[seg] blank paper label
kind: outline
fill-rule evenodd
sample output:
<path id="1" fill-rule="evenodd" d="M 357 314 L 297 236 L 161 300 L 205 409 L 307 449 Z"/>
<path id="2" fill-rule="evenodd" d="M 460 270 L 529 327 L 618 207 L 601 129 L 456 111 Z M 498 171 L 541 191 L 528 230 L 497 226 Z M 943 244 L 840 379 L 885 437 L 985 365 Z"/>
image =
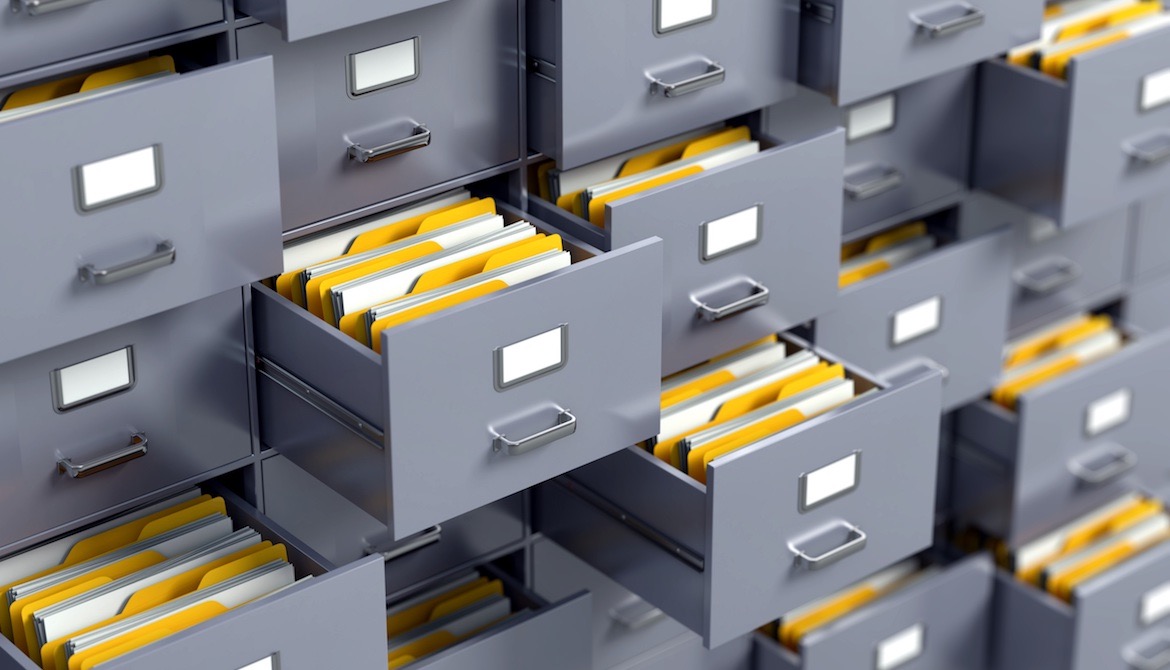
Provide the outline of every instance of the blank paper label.
<path id="1" fill-rule="evenodd" d="M 158 149 L 153 146 L 77 167 L 78 204 L 82 210 L 86 211 L 158 190 L 161 185 Z"/>
<path id="2" fill-rule="evenodd" d="M 849 109 L 847 115 L 847 140 L 854 141 L 892 129 L 895 124 L 895 95 L 887 95 L 869 102 L 860 104 Z"/>
<path id="3" fill-rule="evenodd" d="M 1140 621 L 1142 625 L 1148 625 L 1170 614 L 1170 582 L 1167 582 L 1146 593 L 1141 602 Z"/>
<path id="4" fill-rule="evenodd" d="M 743 247 L 750 246 L 759 240 L 761 225 L 761 208 L 756 206 L 716 220 L 702 224 L 703 260 L 709 260 Z"/>
<path id="5" fill-rule="evenodd" d="M 1090 436 L 1095 436 L 1103 432 L 1126 422 L 1130 416 L 1132 400 L 1132 392 L 1128 389 L 1121 389 L 1091 403 L 1086 410 L 1086 433 Z"/>
<path id="6" fill-rule="evenodd" d="M 899 311 L 893 316 L 892 343 L 896 346 L 937 330 L 941 324 L 941 297 L 936 296 Z"/>
<path id="7" fill-rule="evenodd" d="M 858 485 L 859 453 L 855 453 L 810 473 L 801 476 L 801 510 L 807 510 L 854 489 Z"/>
<path id="8" fill-rule="evenodd" d="M 893 670 L 920 656 L 924 648 L 924 629 L 921 624 L 917 624 L 888 638 L 878 645 L 876 665 L 877 670 Z"/>
<path id="9" fill-rule="evenodd" d="M 414 79 L 418 76 L 418 37 L 408 40 L 362 52 L 350 56 L 350 76 L 351 94 L 359 95 Z"/>
<path id="10" fill-rule="evenodd" d="M 563 366 L 566 359 L 565 343 L 566 339 L 566 326 L 562 326 L 497 350 L 497 387 L 505 388 L 542 374 L 550 372 Z"/>
<path id="11" fill-rule="evenodd" d="M 1143 112 L 1170 103 L 1170 68 L 1168 68 L 1147 76 L 1143 79 L 1141 107 Z"/>
<path id="12" fill-rule="evenodd" d="M 657 0 L 657 32 L 662 33 L 710 19 L 714 16 L 714 6 L 715 0 Z"/>
<path id="13" fill-rule="evenodd" d="M 276 670 L 275 661 L 275 656 L 270 656 L 270 657 L 257 661 L 241 668 L 238 670 Z"/>
<path id="14" fill-rule="evenodd" d="M 127 388 L 134 382 L 132 348 L 128 347 L 71 366 L 54 371 L 54 385 L 58 410 L 65 410 Z"/>

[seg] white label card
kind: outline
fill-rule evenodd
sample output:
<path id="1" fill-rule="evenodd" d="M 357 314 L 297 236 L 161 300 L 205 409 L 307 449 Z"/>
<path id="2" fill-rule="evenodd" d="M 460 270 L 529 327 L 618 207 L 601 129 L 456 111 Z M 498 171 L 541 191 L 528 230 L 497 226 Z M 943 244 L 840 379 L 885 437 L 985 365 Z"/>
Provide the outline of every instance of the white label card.
<path id="1" fill-rule="evenodd" d="M 249 664 L 239 669 L 240 670 L 276 670 L 275 661 L 275 655 L 274 655 Z"/>
<path id="2" fill-rule="evenodd" d="M 941 326 L 941 296 L 935 296 L 896 312 L 893 317 L 892 336 L 892 344 L 896 346 L 935 331 Z"/>
<path id="3" fill-rule="evenodd" d="M 921 623 L 915 625 L 891 636 L 879 644 L 877 649 L 876 670 L 893 670 L 920 656 L 924 649 L 924 627 Z"/>
<path id="4" fill-rule="evenodd" d="M 715 0 L 656 0 L 656 29 L 658 33 L 664 33 L 711 19 L 715 13 Z"/>
<path id="5" fill-rule="evenodd" d="M 496 388 L 501 390 L 558 369 L 565 365 L 567 357 L 567 325 L 562 325 L 551 330 L 496 350 Z"/>
<path id="6" fill-rule="evenodd" d="M 418 58 L 418 37 L 351 55 L 349 60 L 350 80 L 350 93 L 355 96 L 381 89 L 415 79 L 419 75 Z"/>
<path id="7" fill-rule="evenodd" d="M 1170 68 L 1148 75 L 1142 81 L 1141 109 L 1143 112 L 1170 103 Z"/>
<path id="8" fill-rule="evenodd" d="M 1087 435 L 1092 437 L 1126 422 L 1130 417 L 1132 401 L 1132 392 L 1128 389 L 1120 389 L 1091 403 L 1086 410 L 1086 421 L 1085 430 Z"/>
<path id="9" fill-rule="evenodd" d="M 63 411 L 131 387 L 134 382 L 134 372 L 132 347 L 127 347 L 53 372 L 52 383 L 58 411 Z"/>
<path id="10" fill-rule="evenodd" d="M 847 113 L 847 141 L 854 141 L 886 131 L 894 127 L 896 114 L 896 102 L 895 95 L 890 94 L 871 101 L 859 104 L 849 109 Z"/>
<path id="11" fill-rule="evenodd" d="M 702 260 L 711 260 L 735 250 L 755 244 L 759 240 L 762 226 L 762 207 L 758 205 L 728 216 L 702 224 Z"/>
<path id="12" fill-rule="evenodd" d="M 800 479 L 800 511 L 806 511 L 847 493 L 858 486 L 860 471 L 860 452 L 854 452 L 848 456 L 812 472 L 803 474 Z"/>
<path id="13" fill-rule="evenodd" d="M 1170 613 L 1170 582 L 1167 582 L 1145 593 L 1141 601 L 1140 612 L 1140 623 L 1145 626 L 1161 619 Z"/>
<path id="14" fill-rule="evenodd" d="M 78 167 L 74 170 L 79 208 L 83 211 L 88 211 L 161 189 L 161 172 L 160 153 L 157 146 L 152 146 Z"/>

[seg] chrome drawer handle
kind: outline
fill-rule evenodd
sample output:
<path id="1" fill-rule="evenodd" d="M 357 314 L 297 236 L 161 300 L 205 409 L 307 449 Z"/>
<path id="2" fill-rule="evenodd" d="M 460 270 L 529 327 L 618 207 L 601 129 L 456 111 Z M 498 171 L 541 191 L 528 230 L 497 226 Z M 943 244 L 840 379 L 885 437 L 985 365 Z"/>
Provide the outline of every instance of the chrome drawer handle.
<path id="1" fill-rule="evenodd" d="M 1119 445 L 1109 444 L 1103 451 L 1095 450 L 1090 454 L 1073 459 L 1068 462 L 1068 470 L 1082 483 L 1089 486 L 1099 486 L 1114 480 L 1124 475 L 1136 467 L 1138 457 L 1134 452 Z"/>
<path id="2" fill-rule="evenodd" d="M 917 12 L 910 14 L 911 19 L 918 27 L 919 31 L 925 33 L 932 39 L 948 36 L 982 25 L 985 20 L 984 12 L 966 3 L 959 2 L 940 9 Z M 956 10 L 960 13 L 956 16 Z"/>
<path id="3" fill-rule="evenodd" d="M 1053 256 L 1013 272 L 1013 281 L 1021 288 L 1028 293 L 1038 297 L 1050 295 L 1074 283 L 1081 275 L 1081 269 L 1079 265 L 1070 259 L 1059 256 Z"/>
<path id="4" fill-rule="evenodd" d="M 701 74 L 675 82 L 666 82 L 658 77 L 651 75 L 651 93 L 656 94 L 660 92 L 667 98 L 675 98 L 707 88 L 721 83 L 725 80 L 726 70 L 716 62 L 707 61 L 707 70 Z"/>
<path id="5" fill-rule="evenodd" d="M 97 285 L 107 285 L 173 264 L 176 259 L 176 250 L 174 244 L 169 240 L 158 243 L 155 251 L 147 256 L 107 268 L 98 268 L 91 264 L 83 265 L 78 272 L 80 281 L 84 283 L 91 281 Z"/>
<path id="6" fill-rule="evenodd" d="M 1135 670 L 1165 670 L 1170 667 L 1170 635 L 1164 630 L 1159 630 L 1151 637 L 1147 637 L 1122 649 L 1122 656 L 1127 665 Z"/>
<path id="7" fill-rule="evenodd" d="M 493 451 L 498 452 L 504 450 L 510 455 L 516 456 L 532 451 L 575 433 L 577 425 L 577 419 L 568 409 L 561 409 L 558 414 L 556 425 L 516 441 L 511 440 L 493 429 Z"/>
<path id="8" fill-rule="evenodd" d="M 751 295 L 720 307 L 712 307 L 700 299 L 692 296 L 692 301 L 696 306 L 696 311 L 699 317 L 707 322 L 715 322 L 757 307 L 767 304 L 770 296 L 770 291 L 766 286 L 754 280 L 748 280 L 754 290 Z"/>
<path id="9" fill-rule="evenodd" d="M 416 125 L 411 135 L 380 146 L 367 148 L 357 143 L 351 144 L 348 150 L 348 154 L 351 159 L 360 163 L 372 163 L 429 146 L 432 138 L 431 130 L 422 125 Z"/>
<path id="10" fill-rule="evenodd" d="M 20 13 L 22 10 L 32 16 L 44 14 L 87 4 L 94 2 L 96 0 L 10 0 L 10 8 L 13 13 Z"/>
<path id="11" fill-rule="evenodd" d="M 441 540 L 442 530 L 441 525 L 435 525 L 417 534 L 383 547 L 375 547 L 367 546 L 364 550 L 365 555 L 380 554 L 386 562 L 420 550 L 437 543 Z"/>
<path id="12" fill-rule="evenodd" d="M 1123 143 L 1123 150 L 1135 160 L 1149 166 L 1157 165 L 1170 160 L 1170 131 L 1163 130 L 1152 135 L 1137 139 L 1132 139 Z"/>
<path id="13" fill-rule="evenodd" d="M 903 176 L 897 168 L 887 165 L 866 165 L 858 169 L 847 171 L 844 182 L 844 190 L 852 200 L 864 200 L 878 196 L 901 186 L 903 182 Z"/>
<path id="14" fill-rule="evenodd" d="M 867 544 L 867 534 L 857 527 L 847 522 L 837 521 L 833 526 L 819 531 L 812 535 L 788 543 L 788 548 L 795 556 L 796 564 L 811 571 L 822 569 L 835 563 L 862 550 Z M 811 555 L 800 548 L 799 544 L 811 541 L 830 533 L 837 529 L 845 529 L 848 533 L 846 541 L 834 548 L 817 555 Z"/>
<path id="15" fill-rule="evenodd" d="M 126 447 L 86 463 L 76 464 L 69 458 L 59 458 L 57 462 L 58 473 L 66 473 L 72 478 L 83 478 L 145 456 L 148 450 L 148 439 L 144 433 L 136 432 L 131 435 L 130 444 Z"/>

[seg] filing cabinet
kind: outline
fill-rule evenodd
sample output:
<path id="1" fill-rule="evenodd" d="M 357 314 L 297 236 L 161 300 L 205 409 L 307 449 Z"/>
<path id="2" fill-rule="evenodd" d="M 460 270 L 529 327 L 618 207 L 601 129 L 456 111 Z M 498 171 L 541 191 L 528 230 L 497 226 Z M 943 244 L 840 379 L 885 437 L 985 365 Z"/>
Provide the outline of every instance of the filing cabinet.
<path id="1" fill-rule="evenodd" d="M 841 212 L 833 180 L 843 161 L 843 133 L 839 130 L 801 141 L 787 143 L 763 136 L 761 153 L 607 205 L 603 228 L 534 197 L 528 208 L 556 227 L 604 250 L 617 249 L 654 236 L 662 239 L 666 271 L 662 307 L 662 374 L 670 374 L 749 342 L 807 321 L 829 310 L 834 303 L 839 236 L 834 229 Z"/>
<path id="2" fill-rule="evenodd" d="M 1039 36 L 1044 0 L 981 0 L 971 3 L 959 1 L 935 3 L 918 0 L 885 0 L 878 2 L 860 0 L 811 0 L 802 3 L 801 34 L 800 83 L 830 96 L 839 105 L 849 105 L 986 59 Z"/>
<path id="3" fill-rule="evenodd" d="M 291 42 L 311 37 L 404 13 L 443 2 L 448 0 L 394 0 L 391 6 L 379 0 L 352 0 L 348 2 L 325 5 L 308 0 L 237 0 L 236 5 L 241 11 L 279 29 L 286 40 Z"/>
<path id="4" fill-rule="evenodd" d="M 152 80 L 55 109 L 27 114 L 0 121 L 0 140 L 7 156 L 21 158 L 5 162 L 0 196 L 19 231 L 6 239 L 10 257 L 0 268 L 0 277 L 7 285 L 22 287 L 12 307 L 0 313 L 0 363 L 229 290 L 280 269 L 278 178 L 274 150 L 271 59 L 254 59 Z M 45 139 L 50 137 L 67 151 L 45 150 Z"/>
<path id="5" fill-rule="evenodd" d="M 241 57 L 271 53 L 275 64 L 277 117 L 284 229 L 290 230 L 391 199 L 430 186 L 503 165 L 520 158 L 519 117 L 518 7 L 515 0 L 446 0 L 424 8 L 293 43 L 285 42 L 278 29 L 262 24 L 236 30 L 237 48 Z"/>
<path id="6" fill-rule="evenodd" d="M 828 594 L 931 544 L 939 422 L 940 372 L 918 366 L 880 384 L 853 371 L 860 395 L 855 401 L 709 463 L 705 486 L 639 448 L 626 449 L 542 486 L 538 491 L 535 523 L 538 530 L 703 637 L 707 648 L 719 646 L 806 602 Z"/>
<path id="7" fill-rule="evenodd" d="M 1071 58 L 1066 80 L 997 60 L 981 65 L 977 137 L 972 184 L 1056 221 L 1062 228 L 1080 225 L 1170 188 L 1170 96 L 1160 83 L 1170 65 L 1170 56 L 1165 47 L 1168 32 L 1164 29 L 1138 35 Z"/>
<path id="8" fill-rule="evenodd" d="M 795 93 L 799 14 L 796 0 L 594 0 L 589 2 L 527 1 L 528 99 L 529 143 L 565 170 L 708 124 L 764 108 Z"/>
<path id="9" fill-rule="evenodd" d="M 63 0 L 11 0 L 10 11 L 0 12 L 0 75 L 16 72 L 223 21 L 225 7 L 221 0 Z"/>

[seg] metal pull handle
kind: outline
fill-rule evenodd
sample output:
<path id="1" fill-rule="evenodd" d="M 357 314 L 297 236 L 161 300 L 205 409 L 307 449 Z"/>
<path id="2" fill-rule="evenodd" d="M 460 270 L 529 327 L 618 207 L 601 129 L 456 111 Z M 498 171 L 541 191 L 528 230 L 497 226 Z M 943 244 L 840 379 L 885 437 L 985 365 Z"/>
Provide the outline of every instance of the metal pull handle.
<path id="1" fill-rule="evenodd" d="M 865 165 L 858 169 L 847 171 L 844 182 L 844 190 L 852 200 L 864 200 L 878 196 L 901 186 L 903 182 L 902 173 L 895 167 L 888 165 Z"/>
<path id="2" fill-rule="evenodd" d="M 695 305 L 698 316 L 706 322 L 715 322 L 757 307 L 767 304 L 770 296 L 770 291 L 766 286 L 754 280 L 748 280 L 752 287 L 752 294 L 746 297 L 719 307 L 713 307 L 697 297 L 692 296 L 692 301 Z"/>
<path id="3" fill-rule="evenodd" d="M 918 26 L 919 32 L 924 33 L 933 39 L 949 36 L 978 26 L 983 24 L 985 20 L 984 12 L 966 3 L 960 2 L 945 7 L 915 12 L 910 15 L 911 20 Z"/>
<path id="4" fill-rule="evenodd" d="M 1123 150 L 1136 161 L 1148 166 L 1158 165 L 1170 159 L 1170 131 L 1160 131 L 1155 134 L 1136 139 L 1132 139 L 1123 143 Z"/>
<path id="5" fill-rule="evenodd" d="M 516 441 L 511 440 L 493 429 L 493 451 L 498 452 L 504 450 L 510 455 L 514 456 L 524 454 L 573 434 L 577 425 L 577 419 L 568 409 L 561 409 L 558 414 L 556 425 Z"/>
<path id="6" fill-rule="evenodd" d="M 57 462 L 58 473 L 66 473 L 72 478 L 83 478 L 136 459 L 145 456 L 148 450 L 148 439 L 144 433 L 136 432 L 131 435 L 130 444 L 126 447 L 86 463 L 76 464 L 69 458 L 59 458 Z"/>
<path id="7" fill-rule="evenodd" d="M 1115 444 L 1111 444 L 1102 449 L 1069 461 L 1068 468 L 1073 475 L 1084 484 L 1090 486 L 1098 486 L 1117 479 L 1132 470 L 1137 464 L 1137 455 L 1130 450 Z"/>
<path id="8" fill-rule="evenodd" d="M 1164 670 L 1170 667 L 1170 635 L 1164 630 L 1158 630 L 1154 634 L 1122 649 L 1122 657 L 1127 664 L 1135 670 Z"/>
<path id="9" fill-rule="evenodd" d="M 176 250 L 174 244 L 169 240 L 158 243 L 154 252 L 144 257 L 106 268 L 98 268 L 91 264 L 87 264 L 79 268 L 79 278 L 82 283 L 92 281 L 97 285 L 107 285 L 173 264 L 176 258 Z"/>
<path id="10" fill-rule="evenodd" d="M 10 0 L 10 8 L 13 13 L 20 13 L 22 10 L 32 16 L 40 15 L 87 4 L 94 2 L 96 0 Z"/>
<path id="11" fill-rule="evenodd" d="M 788 543 L 788 548 L 795 556 L 796 564 L 811 571 L 822 569 L 835 563 L 862 550 L 867 542 L 867 535 L 862 530 L 847 522 L 837 521 L 834 525 L 821 530 L 810 536 L 797 540 Z M 843 530 L 845 534 L 845 540 L 834 547 L 818 554 L 811 554 L 801 546 L 815 543 L 819 544 L 825 538 L 835 534 L 840 534 Z"/>
<path id="12" fill-rule="evenodd" d="M 1072 284 L 1081 276 L 1081 269 L 1079 265 L 1070 259 L 1059 256 L 1052 256 L 1014 272 L 1013 279 L 1016 284 L 1026 292 L 1036 297 L 1047 296 Z"/>
<path id="13" fill-rule="evenodd" d="M 441 525 L 435 525 L 415 535 L 382 547 L 367 546 L 364 550 L 365 555 L 380 554 L 386 562 L 396 559 L 408 554 L 418 551 L 436 543 L 441 540 L 442 529 Z"/>
<path id="14" fill-rule="evenodd" d="M 633 632 L 644 628 L 665 618 L 665 613 L 661 610 L 652 606 L 641 598 L 636 598 L 631 601 L 613 608 L 609 612 L 610 618 L 627 630 Z"/>
<path id="15" fill-rule="evenodd" d="M 423 125 L 416 125 L 411 135 L 376 147 L 367 148 L 357 143 L 352 143 L 348 150 L 348 154 L 351 159 L 360 163 L 368 163 L 375 162 L 429 146 L 432 138 L 432 132 Z"/>
<path id="16" fill-rule="evenodd" d="M 660 92 L 667 98 L 676 98 L 691 93 L 722 83 L 725 79 L 726 72 L 724 68 L 714 61 L 707 61 L 707 70 L 701 74 L 673 82 L 667 82 L 656 76 L 651 75 L 651 93 L 656 94 Z"/>

